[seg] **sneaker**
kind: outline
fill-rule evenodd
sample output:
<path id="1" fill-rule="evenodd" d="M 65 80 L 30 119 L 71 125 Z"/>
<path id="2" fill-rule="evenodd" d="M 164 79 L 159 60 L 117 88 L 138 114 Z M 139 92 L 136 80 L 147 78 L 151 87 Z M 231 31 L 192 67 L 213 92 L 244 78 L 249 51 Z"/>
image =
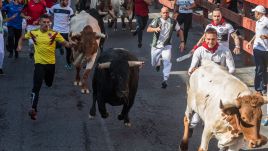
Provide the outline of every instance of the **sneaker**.
<path id="1" fill-rule="evenodd" d="M 142 46 L 142 44 L 140 42 L 138 45 L 138 48 L 141 48 Z"/>
<path id="2" fill-rule="evenodd" d="M 34 55 L 34 53 L 29 53 L 29 58 L 32 59 L 33 59 Z"/>
<path id="3" fill-rule="evenodd" d="M 71 70 L 72 69 L 72 65 L 70 64 L 66 64 L 65 67 L 67 70 Z"/>
<path id="4" fill-rule="evenodd" d="M 266 126 L 268 126 L 268 119 L 263 119 L 265 120 L 261 120 L 261 125 Z"/>
<path id="5" fill-rule="evenodd" d="M 131 30 L 132 35 L 135 36 L 137 35 L 137 31 L 135 30 Z"/>
<path id="6" fill-rule="evenodd" d="M 158 73 L 160 70 L 160 66 L 156 66 L 155 69 Z"/>
<path id="7" fill-rule="evenodd" d="M 0 69 L 0 75 L 4 75 L 4 73 L 2 69 Z"/>
<path id="8" fill-rule="evenodd" d="M 15 59 L 19 58 L 18 57 L 18 52 L 16 50 L 15 55 Z"/>
<path id="9" fill-rule="evenodd" d="M 8 58 L 12 58 L 13 57 L 13 53 L 9 53 Z"/>
<path id="10" fill-rule="evenodd" d="M 28 113 L 28 114 L 32 120 L 36 120 L 37 118 L 37 111 L 35 109 L 31 109 Z"/>
<path id="11" fill-rule="evenodd" d="M 163 86 L 161 88 L 165 89 L 167 86 L 167 81 L 163 81 L 161 85 Z"/>

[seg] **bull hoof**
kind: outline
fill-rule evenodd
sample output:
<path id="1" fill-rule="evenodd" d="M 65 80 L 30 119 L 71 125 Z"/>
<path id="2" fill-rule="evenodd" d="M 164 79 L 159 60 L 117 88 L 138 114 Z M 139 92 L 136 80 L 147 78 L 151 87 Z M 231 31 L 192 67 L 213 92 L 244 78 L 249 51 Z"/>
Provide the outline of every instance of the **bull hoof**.
<path id="1" fill-rule="evenodd" d="M 77 86 L 78 86 L 79 82 L 78 81 L 74 81 L 74 85 Z"/>
<path id="2" fill-rule="evenodd" d="M 188 145 L 187 145 L 183 143 L 181 143 L 179 147 L 179 150 L 182 151 L 188 151 Z"/>
<path id="3" fill-rule="evenodd" d="M 78 81 L 74 81 L 74 85 L 77 86 L 82 86 L 82 82 Z"/>
<path id="4" fill-rule="evenodd" d="M 110 115 L 109 114 L 107 111 L 106 113 L 101 115 L 102 118 L 106 118 Z"/>
<path id="5" fill-rule="evenodd" d="M 123 124 L 127 127 L 131 127 L 131 123 L 125 123 Z"/>
<path id="6" fill-rule="evenodd" d="M 81 89 L 81 93 L 84 94 L 89 94 L 89 89 Z"/>
<path id="7" fill-rule="evenodd" d="M 96 117 L 96 111 L 93 111 L 91 108 L 89 115 L 94 117 L 95 115 Z"/>
<path id="8" fill-rule="evenodd" d="M 120 114 L 118 116 L 118 120 L 123 120 L 124 118 L 124 116 Z"/>
<path id="9" fill-rule="evenodd" d="M 89 114 L 89 119 L 94 119 L 95 116 L 93 116 Z"/>

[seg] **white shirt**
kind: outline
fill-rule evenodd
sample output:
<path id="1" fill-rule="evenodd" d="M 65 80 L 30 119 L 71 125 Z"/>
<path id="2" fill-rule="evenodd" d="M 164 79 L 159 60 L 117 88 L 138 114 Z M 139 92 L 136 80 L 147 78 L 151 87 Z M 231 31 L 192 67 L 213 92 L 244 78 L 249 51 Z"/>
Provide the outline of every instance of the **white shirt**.
<path id="1" fill-rule="evenodd" d="M 169 18 L 166 20 L 165 20 L 162 18 L 160 18 L 161 24 L 161 29 L 158 41 L 157 40 L 157 44 L 156 47 L 159 48 L 163 47 L 163 46 L 165 39 L 167 39 L 168 38 L 169 30 L 171 27 L 169 26 L 172 26 L 170 22 L 170 18 Z M 176 21 L 175 29 L 176 31 L 180 30 L 180 27 L 178 23 Z"/>
<path id="2" fill-rule="evenodd" d="M 187 7 L 191 6 L 194 2 L 194 0 L 177 0 L 176 3 L 176 4 L 179 8 L 178 11 L 179 9 L 179 13 L 193 13 L 193 9 L 184 9 Z"/>
<path id="3" fill-rule="evenodd" d="M 192 71 L 193 68 L 198 67 L 203 59 L 210 60 L 218 64 L 228 68 L 229 73 L 234 73 L 235 69 L 235 66 L 233 58 L 230 49 L 222 45 L 219 45 L 218 49 L 214 52 L 216 53 L 212 53 L 205 48 L 206 47 L 201 46 L 195 50 L 193 56 L 192 60 L 191 65 L 188 71 Z"/>
<path id="4" fill-rule="evenodd" d="M 253 49 L 257 49 L 263 51 L 268 51 L 268 39 L 261 39 L 260 36 L 266 34 L 264 35 L 268 35 L 268 18 L 264 16 L 262 17 L 257 21 L 256 22 L 255 33 L 256 31 L 256 37 L 254 41 Z"/>
<path id="5" fill-rule="evenodd" d="M 212 28 L 216 30 L 217 32 L 218 38 L 218 42 L 220 45 L 224 45 L 225 47 L 229 48 L 229 42 L 230 34 L 234 32 L 235 31 L 232 26 L 231 24 L 227 23 L 222 23 L 224 24 L 215 26 L 211 24 L 208 24 L 205 29 L 205 31 L 210 28 Z"/>
<path id="6" fill-rule="evenodd" d="M 72 8 L 68 6 L 66 7 L 61 7 L 60 4 L 55 4 L 57 5 L 52 6 L 49 12 L 54 16 L 53 26 L 53 30 L 58 32 L 61 33 L 69 33 L 70 29 L 70 17 L 74 14 Z"/>

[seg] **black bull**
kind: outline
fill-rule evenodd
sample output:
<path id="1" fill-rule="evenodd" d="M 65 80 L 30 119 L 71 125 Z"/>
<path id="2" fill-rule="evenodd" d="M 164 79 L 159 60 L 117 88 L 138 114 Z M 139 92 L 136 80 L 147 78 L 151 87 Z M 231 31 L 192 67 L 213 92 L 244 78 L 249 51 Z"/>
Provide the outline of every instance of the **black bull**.
<path id="1" fill-rule="evenodd" d="M 99 111 L 103 119 L 104 118 L 107 118 L 109 114 L 106 109 L 105 104 L 108 103 L 113 106 L 123 105 L 122 112 L 118 116 L 118 120 L 124 120 L 125 126 L 130 126 L 130 122 L 128 114 L 134 102 L 135 96 L 137 91 L 139 78 L 139 67 L 144 63 L 140 61 L 133 55 L 128 51 L 121 48 L 111 48 L 101 54 L 97 61 L 97 65 L 94 72 L 92 85 L 93 91 L 93 102 L 92 106 L 90 110 L 90 115 L 95 117 L 96 111 L 96 101 L 98 104 Z"/>

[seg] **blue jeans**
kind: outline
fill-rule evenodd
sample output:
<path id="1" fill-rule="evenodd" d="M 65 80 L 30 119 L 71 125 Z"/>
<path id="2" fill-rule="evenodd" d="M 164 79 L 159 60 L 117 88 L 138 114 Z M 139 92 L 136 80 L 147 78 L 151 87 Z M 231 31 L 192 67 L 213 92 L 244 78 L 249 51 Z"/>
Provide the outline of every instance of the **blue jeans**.
<path id="1" fill-rule="evenodd" d="M 143 30 L 144 30 L 147 24 L 148 20 L 149 17 L 147 16 L 140 16 L 136 15 L 136 19 L 137 23 L 136 31 L 138 35 L 138 43 L 142 43 Z"/>
<path id="2" fill-rule="evenodd" d="M 261 51 L 257 49 L 255 49 L 253 50 L 255 63 L 256 67 L 255 72 L 254 86 L 256 91 L 259 91 L 266 90 L 267 82 L 267 73 L 268 57 L 268 51 Z"/>

